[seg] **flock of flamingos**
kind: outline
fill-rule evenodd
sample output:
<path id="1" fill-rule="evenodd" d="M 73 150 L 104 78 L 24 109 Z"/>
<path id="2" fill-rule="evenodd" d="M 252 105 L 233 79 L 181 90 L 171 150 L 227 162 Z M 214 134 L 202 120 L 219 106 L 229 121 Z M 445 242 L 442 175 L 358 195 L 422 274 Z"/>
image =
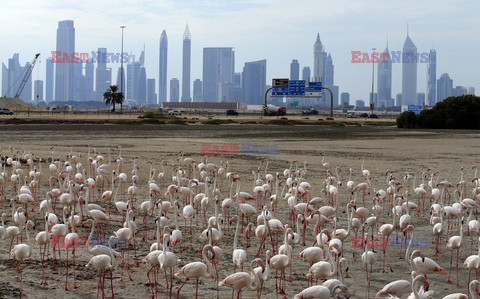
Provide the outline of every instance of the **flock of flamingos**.
<path id="1" fill-rule="evenodd" d="M 42 266 L 42 285 L 48 285 L 47 278 L 63 275 L 65 289 L 78 288 L 77 272 L 85 266 L 98 271 L 97 297 L 115 296 L 113 272 L 127 287 L 133 270 L 145 272 L 146 289 L 154 299 L 159 295 L 179 298 L 184 284 L 195 284 L 196 299 L 223 288 L 232 288 L 232 295 L 262 298 L 287 297 L 287 293 L 294 298 L 355 298 L 349 292 L 349 285 L 365 285 L 367 299 L 371 292 L 379 298 L 435 298 L 435 290 L 430 289 L 427 277 L 443 275 L 455 292 L 442 298 L 478 298 L 479 281 L 471 279 L 471 271 L 478 277 L 480 266 L 480 225 L 476 215 L 480 194 L 476 166 L 464 172 L 463 168 L 449 181 L 434 169 L 425 169 L 418 172 L 393 173 L 387 170 L 381 184 L 373 187 L 372 175 L 363 161 L 353 168 L 346 170 L 330 164 L 324 155 L 320 166 L 322 179 L 310 180 L 308 162 L 287 161 L 284 169 L 270 170 L 268 160 L 251 160 L 256 164 L 251 174 L 234 172 L 229 162 L 211 163 L 205 156 L 197 161 L 181 152 L 169 160 L 142 163 L 151 167 L 147 170 L 140 168 L 137 157 L 128 157 L 128 163 L 133 169 L 126 169 L 127 158 L 122 157 L 121 148 L 107 149 L 102 153 L 89 146 L 86 154 L 73 154 L 73 148 L 60 150 L 52 148 L 50 157 L 41 157 L 21 149 L 10 148 L 11 155 L 1 157 L 0 182 L 0 207 L 3 212 L 0 233 L 3 249 L 7 248 L 12 272 L 17 268 L 19 293 L 22 297 L 23 263 L 25 259 L 36 259 Z M 369 290 L 373 272 L 393 273 L 390 260 L 399 256 L 411 275 L 389 283 L 382 290 Z M 426 256 L 418 242 L 414 228 L 422 218 L 432 224 L 427 246 L 435 246 L 435 256 Z M 460 289 L 458 273 L 462 267 L 469 271 L 467 284 Z M 92 256 L 87 264 L 76 262 L 78 253 Z M 88 237 L 77 234 L 84 225 L 91 231 Z M 148 255 L 138 256 L 136 251 L 147 248 L 152 241 Z M 472 255 L 459 262 L 459 252 L 468 252 Z M 393 240 L 403 239 L 400 248 L 392 248 Z M 350 279 L 352 269 L 364 274 Z M 478 243 L 478 254 L 472 254 L 472 244 Z M 295 295 L 290 289 L 295 281 L 295 290 L 304 289 Z M 346 228 L 339 228 L 339 222 L 348 223 Z M 313 195 L 313 184 L 321 192 Z M 299 273 L 299 264 L 308 271 Z"/>

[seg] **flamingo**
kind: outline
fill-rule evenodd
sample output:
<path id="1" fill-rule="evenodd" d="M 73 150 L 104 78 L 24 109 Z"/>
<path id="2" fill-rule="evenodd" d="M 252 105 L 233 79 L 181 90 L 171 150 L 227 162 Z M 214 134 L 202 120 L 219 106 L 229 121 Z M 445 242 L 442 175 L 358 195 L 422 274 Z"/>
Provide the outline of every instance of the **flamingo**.
<path id="1" fill-rule="evenodd" d="M 470 284 L 471 275 L 471 271 L 474 270 L 476 270 L 477 276 L 478 279 L 478 272 L 480 268 L 480 236 L 478 239 L 478 251 L 477 255 L 470 255 L 470 256 L 466 258 L 463 265 L 469 269 L 468 283 Z"/>
<path id="2" fill-rule="evenodd" d="M 287 248 L 287 254 L 282 254 L 280 253 L 271 257 L 269 262 L 269 266 L 276 271 L 276 289 L 278 294 L 278 288 L 280 288 L 280 292 L 281 294 L 285 294 L 285 290 L 283 285 L 282 284 L 282 280 L 285 281 L 285 270 L 289 265 L 291 262 L 290 258 L 291 254 L 291 249 L 288 245 Z M 285 231 L 284 240 L 284 244 L 288 244 L 288 234 L 292 234 L 293 232 L 291 228 L 287 228 Z M 278 283 L 277 284 L 278 278 L 278 271 L 281 271 L 280 282 L 280 287 Z"/>
<path id="3" fill-rule="evenodd" d="M 67 233 L 64 239 L 65 246 L 66 252 L 66 264 L 65 285 L 65 290 L 68 290 L 68 270 L 69 266 L 68 257 L 68 252 L 69 248 L 72 248 L 72 256 L 74 285 L 74 289 L 78 288 L 80 286 L 77 286 L 76 281 L 75 260 L 75 250 L 79 243 L 78 244 L 79 239 L 77 234 L 75 232 L 75 223 L 73 220 L 71 224 L 72 228 L 72 232 L 68 234 L 68 225 L 66 225 L 67 229 Z M 71 215 L 73 218 L 74 212 L 72 209 Z"/>
<path id="4" fill-rule="evenodd" d="M 269 266 L 269 262 L 268 262 L 271 256 L 271 254 L 269 250 L 267 250 L 265 256 L 265 263 L 259 258 L 254 259 L 251 263 L 252 271 L 253 275 L 257 277 L 260 283 L 260 284 L 257 289 L 257 298 L 261 299 L 263 288 L 264 282 L 269 278 L 270 270 Z M 258 267 L 253 268 L 253 265 L 258 265 Z"/>
<path id="5" fill-rule="evenodd" d="M 17 272 L 19 276 L 19 284 L 20 296 L 21 298 L 23 292 L 22 285 L 22 270 L 20 266 L 21 262 L 25 259 L 31 257 L 32 251 L 31 247 L 27 244 L 20 243 L 22 244 L 20 244 L 15 245 L 12 250 L 11 248 L 11 254 L 12 252 L 17 260 Z M 29 219 L 26 225 L 26 227 L 27 243 L 29 240 L 28 227 L 31 226 L 35 226 L 33 222 Z"/>
<path id="6" fill-rule="evenodd" d="M 102 298 L 105 298 L 104 284 L 105 278 L 105 270 L 109 270 L 110 274 L 111 288 L 112 299 L 114 297 L 113 282 L 113 275 L 112 271 L 114 260 L 113 250 L 110 250 L 110 255 L 102 254 L 97 255 L 93 256 L 90 260 L 86 265 L 87 268 L 91 266 L 97 270 L 99 270 L 99 281 L 97 287 L 97 298 L 100 288 L 102 291 Z M 109 246 L 111 248 L 111 239 L 110 237 Z"/>
<path id="7" fill-rule="evenodd" d="M 412 286 L 410 281 L 406 280 L 396 280 L 391 282 L 384 286 L 381 290 L 376 293 L 376 299 L 377 297 L 386 296 L 396 296 L 400 298 L 401 297 L 409 293 Z M 412 281 L 416 276 L 416 272 L 412 270 L 411 277 L 412 275 Z"/>
<path id="8" fill-rule="evenodd" d="M 41 256 L 42 272 L 42 280 L 41 285 L 45 285 L 44 286 L 48 285 L 45 275 L 44 268 L 45 255 L 49 241 L 48 232 L 48 215 L 46 215 L 45 218 L 45 231 L 38 232 L 35 238 L 36 243 L 39 248 L 40 258 Z M 43 253 L 42 250 L 42 245 L 43 247 Z"/>
<path id="9" fill-rule="evenodd" d="M 364 246 L 364 252 L 361 257 L 362 261 L 365 265 L 366 274 L 367 282 L 367 296 L 368 298 L 369 289 L 371 281 L 372 267 L 374 263 L 375 263 L 377 259 L 377 255 L 375 252 L 367 250 L 368 246 Z M 366 231 L 364 236 L 366 240 L 368 237 L 368 232 L 367 233 Z M 368 271 L 368 266 L 370 266 L 370 271 Z"/>
<path id="10" fill-rule="evenodd" d="M 237 248 L 238 238 L 240 223 L 238 215 L 236 215 L 230 220 L 233 221 L 231 222 L 236 221 L 236 226 L 233 245 L 233 250 L 232 259 L 234 266 L 234 272 L 236 272 L 236 270 L 237 266 L 241 268 L 241 271 L 243 271 L 243 264 L 245 263 L 247 256 L 247 254 L 245 250 L 240 248 Z"/>
<path id="11" fill-rule="evenodd" d="M 387 261 L 389 268 L 390 266 L 390 271 L 393 272 L 393 270 L 388 259 L 387 252 L 388 245 L 387 245 L 391 234 L 396 226 L 396 217 L 395 219 L 396 213 L 392 210 L 393 218 L 392 224 L 383 224 L 378 230 L 378 235 L 382 237 L 383 242 L 382 243 L 383 257 L 384 255 L 383 261 L 382 272 L 385 273 L 385 261 Z"/>
<path id="12" fill-rule="evenodd" d="M 319 285 L 314 285 L 316 286 L 311 286 L 303 290 L 299 293 L 294 296 L 294 299 L 310 298 L 321 299 L 329 299 L 330 297 L 330 291 L 327 287 Z"/>
<path id="13" fill-rule="evenodd" d="M 462 245 L 463 237 L 463 224 L 464 220 L 462 217 L 462 220 L 460 228 L 460 236 L 452 236 L 448 241 L 447 247 L 451 250 L 450 269 L 450 270 L 447 283 L 451 283 L 450 277 L 451 273 L 451 269 L 453 257 L 453 252 L 455 249 L 457 253 L 456 266 L 457 282 L 456 287 L 460 287 L 458 279 L 458 259 L 459 251 Z"/>
<path id="14" fill-rule="evenodd" d="M 198 282 L 201 277 L 214 279 L 214 275 L 212 272 L 212 265 L 209 259 L 213 259 L 215 257 L 215 253 L 211 245 L 205 245 L 202 250 L 202 258 L 205 260 L 206 264 L 202 262 L 195 261 L 187 264 L 177 271 L 173 276 L 178 277 L 182 275 L 186 277 L 185 281 L 182 284 L 177 291 L 177 298 L 179 298 L 181 290 L 186 282 L 191 279 L 196 279 L 196 298 L 198 298 Z M 212 258 L 208 259 L 207 255 L 208 250 L 212 253 Z"/>
<path id="15" fill-rule="evenodd" d="M 170 296 L 173 286 L 173 275 L 175 267 L 177 263 L 177 259 L 176 255 L 172 252 L 169 251 L 168 248 L 169 247 L 171 242 L 170 239 L 170 234 L 166 233 L 168 234 L 164 234 L 163 239 L 163 250 L 159 256 L 158 257 L 158 261 L 161 269 L 165 269 L 164 270 L 166 281 L 166 285 L 169 290 Z M 170 270 L 170 279 L 168 279 L 167 274 L 167 268 L 171 269 Z"/>
<path id="16" fill-rule="evenodd" d="M 259 281 L 258 277 L 249 273 L 245 272 L 236 272 L 226 277 L 224 280 L 220 281 L 219 286 L 223 286 L 224 285 L 228 287 L 232 288 L 232 292 L 237 290 L 237 299 L 241 299 L 241 292 L 243 288 L 248 288 L 249 290 L 256 291 L 259 286 Z M 252 276 L 253 276 L 255 283 L 253 286 Z M 233 299 L 233 293 L 232 296 Z"/>

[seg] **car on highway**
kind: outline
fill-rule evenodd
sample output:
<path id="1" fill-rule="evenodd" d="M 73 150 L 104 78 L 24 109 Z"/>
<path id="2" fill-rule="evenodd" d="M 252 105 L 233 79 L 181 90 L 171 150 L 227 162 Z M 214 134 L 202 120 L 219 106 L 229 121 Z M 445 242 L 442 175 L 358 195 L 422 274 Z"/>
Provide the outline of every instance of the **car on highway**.
<path id="1" fill-rule="evenodd" d="M 226 111 L 226 115 L 229 116 L 236 116 L 240 114 L 236 111 L 237 110 L 232 109 L 230 109 Z"/>
<path id="2" fill-rule="evenodd" d="M 348 113 L 346 116 L 346 118 L 356 118 L 356 115 L 352 113 Z"/>
<path id="3" fill-rule="evenodd" d="M 372 113 L 372 114 L 369 115 L 368 118 L 378 118 L 378 115 Z"/>
<path id="4" fill-rule="evenodd" d="M 359 115 L 359 117 L 364 118 L 368 118 L 368 113 L 363 113 Z"/>
<path id="5" fill-rule="evenodd" d="M 170 110 L 169 112 L 168 110 L 168 115 L 180 115 L 182 114 L 181 111 L 177 110 Z"/>
<path id="6" fill-rule="evenodd" d="M 0 115 L 13 115 L 14 113 L 14 112 L 6 108 L 0 108 Z"/>

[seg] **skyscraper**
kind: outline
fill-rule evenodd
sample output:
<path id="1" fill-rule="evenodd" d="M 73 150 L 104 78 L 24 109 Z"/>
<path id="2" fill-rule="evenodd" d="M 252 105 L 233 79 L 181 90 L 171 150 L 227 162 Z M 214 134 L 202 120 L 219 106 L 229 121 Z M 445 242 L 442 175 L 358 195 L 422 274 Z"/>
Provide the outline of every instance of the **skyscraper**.
<path id="1" fill-rule="evenodd" d="M 299 80 L 299 64 L 297 59 L 293 59 L 290 65 L 290 80 Z"/>
<path id="2" fill-rule="evenodd" d="M 45 99 L 48 103 L 49 102 L 54 100 L 54 66 L 52 62 L 52 58 L 50 56 L 46 61 L 46 79 L 45 86 L 46 92 Z"/>
<path id="3" fill-rule="evenodd" d="M 2 96 L 11 97 L 15 96 L 26 73 L 31 64 L 28 61 L 23 68 L 20 65 L 19 58 L 19 54 L 15 53 L 12 58 L 8 59 L 8 69 L 2 62 Z M 19 96 L 23 101 L 30 102 L 32 99 L 32 76 L 29 76 L 28 80 Z"/>
<path id="4" fill-rule="evenodd" d="M 183 36 L 183 53 L 182 76 L 182 91 L 181 102 L 191 102 L 190 91 L 190 79 L 191 57 L 191 36 L 189 30 L 188 23 Z"/>
<path id="5" fill-rule="evenodd" d="M 33 101 L 37 104 L 41 101 L 43 101 L 43 81 L 41 80 L 35 80 L 34 83 L 34 94 Z"/>
<path id="6" fill-rule="evenodd" d="M 266 88 L 266 59 L 258 61 L 250 62 L 246 62 L 243 70 L 242 79 L 242 90 L 243 98 L 247 104 L 254 105 L 261 105 L 264 101 L 264 96 Z"/>
<path id="7" fill-rule="evenodd" d="M 179 80 L 176 78 L 172 78 L 170 81 L 170 102 L 179 102 Z"/>
<path id="8" fill-rule="evenodd" d="M 157 103 L 156 99 L 155 86 L 155 79 L 149 79 L 151 78 L 147 79 L 147 104 L 150 105 L 156 105 Z"/>
<path id="9" fill-rule="evenodd" d="M 443 73 L 440 77 L 437 82 L 437 103 L 453 95 L 453 80 L 449 77 L 448 73 Z"/>
<path id="10" fill-rule="evenodd" d="M 302 80 L 304 80 L 310 82 L 311 75 L 311 71 L 310 67 L 304 67 L 302 70 Z"/>
<path id="11" fill-rule="evenodd" d="M 213 102 L 230 101 L 226 98 L 218 97 L 218 84 L 230 84 L 233 82 L 234 66 L 234 52 L 232 47 L 225 47 L 223 48 L 203 48 L 203 100 L 206 102 Z M 222 89 L 222 94 L 227 94 L 229 93 Z"/>
<path id="12" fill-rule="evenodd" d="M 167 63 L 168 41 L 165 29 L 163 30 L 160 38 L 159 65 L 159 82 L 158 101 L 158 105 L 166 101 L 167 101 Z"/>
<path id="13" fill-rule="evenodd" d="M 326 53 L 320 39 L 319 33 L 317 33 L 317 37 L 315 42 L 314 45 L 314 58 L 313 77 L 313 81 L 316 82 L 323 81 L 324 73 L 324 68 L 325 60 L 327 57 Z"/>
<path id="14" fill-rule="evenodd" d="M 407 35 L 406 39 L 404 43 L 402 57 L 402 105 L 418 105 L 417 100 L 417 49 L 415 45 L 408 35 L 408 28 L 407 31 Z"/>
<path id="15" fill-rule="evenodd" d="M 379 107 L 388 107 L 392 97 L 392 65 L 391 58 L 389 53 L 388 44 L 387 44 L 386 48 L 381 55 L 382 58 L 379 61 L 377 68 L 377 85 L 378 103 Z"/>
<path id="16" fill-rule="evenodd" d="M 195 102 L 199 102 L 203 101 L 203 88 L 202 90 L 203 85 L 201 80 L 200 79 L 196 79 L 193 83 L 193 101 Z"/>
<path id="17" fill-rule="evenodd" d="M 141 66 L 139 71 L 137 80 L 136 85 L 137 95 L 136 102 L 140 104 L 146 104 L 147 102 L 147 85 L 146 70 L 144 66 Z"/>
<path id="18" fill-rule="evenodd" d="M 345 107 L 349 105 L 350 103 L 350 94 L 347 92 L 342 92 L 341 95 L 341 107 Z"/>
<path id="19" fill-rule="evenodd" d="M 97 64 L 95 80 L 96 100 L 99 101 L 103 101 L 103 95 L 111 84 L 111 68 L 107 68 L 107 62 L 106 58 L 107 50 L 106 48 L 98 48 L 97 53 Z"/>
<path id="20" fill-rule="evenodd" d="M 428 105 L 433 106 L 436 104 L 436 51 L 432 48 L 429 53 L 429 58 L 427 66 L 427 97 L 426 95 Z"/>
<path id="21" fill-rule="evenodd" d="M 95 99 L 94 88 L 94 79 L 95 67 L 92 59 L 88 59 L 86 63 L 85 64 L 85 96 L 86 94 L 85 100 L 93 100 Z"/>
<path id="22" fill-rule="evenodd" d="M 56 63 L 55 76 L 55 101 L 69 101 L 74 100 L 75 88 L 75 63 L 62 62 L 60 63 Z M 71 20 L 58 21 L 57 37 L 56 46 L 56 51 L 60 53 L 60 55 L 67 55 L 71 56 L 75 51 L 75 34 L 74 21 Z M 62 56 L 58 57 L 61 59 Z"/>

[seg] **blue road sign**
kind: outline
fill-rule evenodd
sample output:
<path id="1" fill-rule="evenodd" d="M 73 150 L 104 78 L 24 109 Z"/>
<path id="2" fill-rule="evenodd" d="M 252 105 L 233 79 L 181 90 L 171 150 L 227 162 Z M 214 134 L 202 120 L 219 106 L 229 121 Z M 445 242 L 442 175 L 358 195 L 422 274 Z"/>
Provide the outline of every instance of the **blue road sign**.
<path id="1" fill-rule="evenodd" d="M 322 92 L 322 82 L 308 82 L 305 94 L 307 96 L 321 96 Z"/>
<path id="2" fill-rule="evenodd" d="M 288 95 L 291 96 L 305 96 L 305 80 L 290 80 L 288 86 Z"/>
<path id="3" fill-rule="evenodd" d="M 272 96 L 288 96 L 288 87 L 273 87 L 272 92 Z"/>
<path id="4" fill-rule="evenodd" d="M 422 110 L 422 106 L 420 105 L 408 105 L 408 111 L 414 112 L 415 114 L 419 114 Z"/>

